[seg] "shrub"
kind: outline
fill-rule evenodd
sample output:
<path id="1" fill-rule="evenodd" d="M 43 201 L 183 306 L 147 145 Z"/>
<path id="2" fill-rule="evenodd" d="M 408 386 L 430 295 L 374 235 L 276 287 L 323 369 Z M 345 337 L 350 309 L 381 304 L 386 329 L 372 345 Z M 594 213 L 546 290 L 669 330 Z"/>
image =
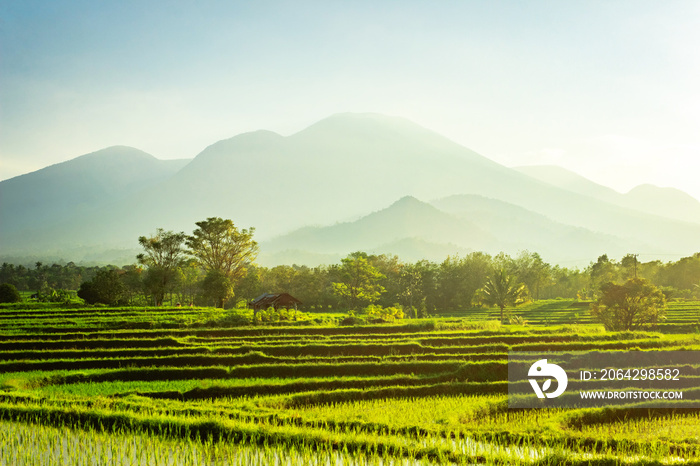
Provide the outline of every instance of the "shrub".
<path id="1" fill-rule="evenodd" d="M 95 304 L 100 303 L 110 305 L 118 305 L 125 302 L 125 288 L 116 270 L 100 270 L 93 279 L 82 283 L 77 295 L 89 304 Z"/>
<path id="2" fill-rule="evenodd" d="M 8 283 L 0 284 L 0 303 L 13 303 L 21 301 L 21 296 L 19 292 L 15 286 Z"/>
<path id="3" fill-rule="evenodd" d="M 388 307 L 384 308 L 378 305 L 370 305 L 362 311 L 368 316 L 368 321 L 375 323 L 392 322 L 398 319 L 404 319 L 404 314 L 403 310 L 400 306 Z"/>
<path id="4" fill-rule="evenodd" d="M 601 286 L 602 296 L 591 305 L 591 313 L 604 325 L 607 330 L 617 331 L 637 329 L 644 324 L 656 324 L 659 320 L 663 319 L 665 314 L 666 300 L 661 290 L 646 280 L 639 278 L 633 278 L 621 285 L 610 282 Z"/>
<path id="5" fill-rule="evenodd" d="M 349 316 L 345 318 L 340 322 L 340 325 L 345 326 L 363 325 L 367 323 L 365 320 L 359 317 L 353 316 Z"/>
<path id="6" fill-rule="evenodd" d="M 63 289 L 59 289 L 47 288 L 37 293 L 37 300 L 41 302 L 45 302 L 58 303 L 60 302 L 65 303 L 69 302 L 71 298 L 70 292 Z"/>

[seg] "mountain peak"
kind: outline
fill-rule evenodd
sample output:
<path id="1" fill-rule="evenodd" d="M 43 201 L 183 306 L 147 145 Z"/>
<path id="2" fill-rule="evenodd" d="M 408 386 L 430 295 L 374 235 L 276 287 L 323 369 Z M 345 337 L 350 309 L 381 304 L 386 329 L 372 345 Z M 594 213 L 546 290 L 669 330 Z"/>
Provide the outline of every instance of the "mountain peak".
<path id="1" fill-rule="evenodd" d="M 131 146 L 123 145 L 112 145 L 85 155 L 89 155 L 110 156 L 122 154 L 126 153 L 130 154 L 139 155 L 144 155 L 149 157 L 153 157 L 152 155 L 145 152 L 137 148 Z"/>
<path id="2" fill-rule="evenodd" d="M 386 137 L 387 132 L 398 132 L 402 134 L 419 133 L 426 133 L 441 137 L 435 133 L 406 118 L 375 113 L 357 113 L 348 112 L 344 113 L 336 113 L 319 121 L 296 134 L 301 135 L 308 133 L 324 132 L 354 134 L 362 133 L 366 135 L 368 133 L 376 133 Z"/>
<path id="3" fill-rule="evenodd" d="M 427 205 L 425 203 L 410 195 L 408 195 L 401 198 L 392 204 L 391 207 L 416 206 L 414 205 Z"/>

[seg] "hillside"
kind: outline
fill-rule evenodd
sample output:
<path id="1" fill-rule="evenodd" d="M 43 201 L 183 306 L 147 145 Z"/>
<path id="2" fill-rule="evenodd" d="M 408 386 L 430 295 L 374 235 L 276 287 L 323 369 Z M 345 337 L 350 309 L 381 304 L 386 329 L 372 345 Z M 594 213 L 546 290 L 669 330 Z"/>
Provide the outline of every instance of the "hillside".
<path id="1" fill-rule="evenodd" d="M 691 221 L 700 224 L 700 201 L 680 190 L 673 188 L 663 188 L 648 184 L 638 186 L 624 194 L 594 182 L 573 172 L 557 166 L 549 165 L 541 165 L 539 166 L 530 166 L 514 167 L 520 172 L 546 183 L 606 202 L 647 213 L 684 221 Z"/>
<path id="2" fill-rule="evenodd" d="M 323 227 L 307 227 L 262 243 L 261 263 L 272 265 L 283 256 L 290 263 L 312 265 L 310 251 L 338 258 L 357 250 L 396 255 L 407 260 L 429 259 L 439 261 L 451 254 L 463 254 L 473 251 L 483 251 L 493 254 L 503 251 L 514 255 L 523 250 L 537 251 L 550 261 L 584 264 L 601 254 L 623 255 L 632 248 L 645 247 L 642 243 L 631 243 L 620 238 L 555 222 L 541 215 L 509 203 L 474 195 L 454 195 L 428 204 L 411 197 L 404 197 L 388 207 L 351 222 L 345 222 Z"/>
<path id="3" fill-rule="evenodd" d="M 558 187 L 496 163 L 440 135 L 402 118 L 371 114 L 337 114 L 287 137 L 266 130 L 246 133 L 210 145 L 189 162 L 165 163 L 133 148 L 110 148 L 0 183 L 3 222 L 0 231 L 4 255 L 40 255 L 50 251 L 81 251 L 84 256 L 103 257 L 106 250 L 127 250 L 130 256 L 138 246 L 136 238 L 162 228 L 190 232 L 195 222 L 213 215 L 233 219 L 239 228 L 256 227 L 256 238 L 268 247 L 267 257 L 296 249 L 309 257 L 332 257 L 360 248 L 396 248 L 408 255 L 413 244 L 417 255 L 429 250 L 442 251 L 451 244 L 459 251 L 486 249 L 490 251 L 519 249 L 556 252 L 567 248 L 590 260 L 598 254 L 632 248 L 640 252 L 686 254 L 696 251 L 700 225 L 670 220 L 603 200 L 600 195 Z M 445 199 L 458 195 L 472 195 L 466 210 Z M 638 196 L 650 204 L 647 193 L 639 191 Z M 312 225 L 332 225 L 322 228 L 299 229 Z M 484 204 L 484 197 L 502 204 Z M 431 205 L 417 200 L 439 200 Z"/>
<path id="4" fill-rule="evenodd" d="M 175 160 L 163 161 L 135 148 L 120 146 L 114 146 L 61 163 L 53 165 L 31 173 L 0 182 L 0 216 L 3 220 L 0 227 L 0 238 L 6 239 L 7 235 L 27 229 L 34 230 L 56 221 L 72 217 L 83 212 L 91 212 L 108 204 L 127 197 L 133 192 L 142 190 L 146 186 L 156 184 L 166 180 L 186 164 L 189 160 Z"/>

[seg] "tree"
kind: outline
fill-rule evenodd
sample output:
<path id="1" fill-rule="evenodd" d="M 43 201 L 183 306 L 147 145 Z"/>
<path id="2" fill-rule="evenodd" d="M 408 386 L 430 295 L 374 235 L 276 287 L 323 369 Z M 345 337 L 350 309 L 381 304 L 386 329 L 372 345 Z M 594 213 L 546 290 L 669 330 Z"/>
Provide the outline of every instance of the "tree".
<path id="1" fill-rule="evenodd" d="M 236 297 L 237 301 L 245 300 L 247 302 L 262 294 L 265 289 L 261 280 L 261 269 L 254 266 L 249 266 L 246 271 L 246 275 L 236 282 L 234 289 L 234 294 Z"/>
<path id="2" fill-rule="evenodd" d="M 591 313 L 604 325 L 607 330 L 614 331 L 633 330 L 644 324 L 654 324 L 665 315 L 666 299 L 661 290 L 643 278 L 631 278 L 621 285 L 609 282 L 601 286 L 601 295 L 591 306 Z"/>
<path id="3" fill-rule="evenodd" d="M 626 254 L 620 261 L 620 271 L 623 279 L 636 278 L 638 275 L 637 271 L 638 267 L 637 254 Z"/>
<path id="4" fill-rule="evenodd" d="M 417 265 L 409 264 L 402 264 L 400 270 L 400 290 L 397 296 L 408 308 L 410 313 L 410 317 L 414 318 L 418 317 L 417 312 L 415 312 L 415 304 L 418 304 L 417 299 L 422 282 L 422 277 L 419 269 Z"/>
<path id="5" fill-rule="evenodd" d="M 194 304 L 197 293 L 200 291 L 200 283 L 201 269 L 194 259 L 184 260 L 177 270 L 177 279 L 179 294 L 179 299 L 181 303 L 185 303 Z"/>
<path id="6" fill-rule="evenodd" d="M 462 258 L 455 256 L 448 257 L 440 266 L 440 270 L 438 286 L 439 307 L 443 309 L 462 309 L 471 307 L 474 301 L 476 291 L 483 287 L 489 277 L 489 271 L 493 269 L 491 256 L 481 252 L 473 252 Z"/>
<path id="7" fill-rule="evenodd" d="M 540 299 L 540 290 L 548 285 L 551 281 L 551 266 L 543 261 L 541 257 L 538 253 L 531 253 L 528 251 L 523 251 L 514 261 L 517 272 L 518 279 L 525 284 L 531 294 L 532 298 L 536 301 Z"/>
<path id="8" fill-rule="evenodd" d="M 142 236 L 137 239 L 146 252 L 136 255 L 139 263 L 147 266 L 148 270 L 144 279 L 144 284 L 154 299 L 156 305 L 162 305 L 166 293 L 170 291 L 177 278 L 177 270 L 183 260 L 184 250 L 183 245 L 187 237 L 184 232 L 176 233 L 159 228 L 154 236 L 148 237 Z"/>
<path id="9" fill-rule="evenodd" d="M 225 277 L 230 287 L 245 275 L 247 267 L 257 258 L 258 245 L 253 239 L 254 228 L 238 230 L 230 219 L 224 219 L 217 217 L 211 217 L 204 221 L 196 222 L 197 227 L 191 236 L 187 237 L 186 242 L 190 253 L 199 263 L 208 275 L 212 272 L 217 272 L 209 279 L 221 281 Z M 216 299 L 222 304 L 221 296 L 217 294 Z"/>
<path id="10" fill-rule="evenodd" d="M 593 290 L 600 288 L 601 285 L 606 283 L 615 281 L 617 277 L 617 266 L 615 262 L 610 260 L 606 254 L 598 257 L 597 261 L 589 266 L 589 271 L 591 284 L 590 288 Z"/>
<path id="11" fill-rule="evenodd" d="M 19 292 L 16 287 L 12 284 L 4 283 L 0 285 L 0 303 L 13 303 L 21 301 L 21 296 Z"/>
<path id="12" fill-rule="evenodd" d="M 224 308 L 226 301 L 233 296 L 233 285 L 230 277 L 218 270 L 209 270 L 204 278 L 202 282 L 202 290 L 205 296 L 213 301 L 216 308 L 217 307 Z"/>
<path id="13" fill-rule="evenodd" d="M 46 278 L 45 267 L 43 267 L 43 263 L 39 261 L 35 262 L 34 279 L 34 288 L 37 295 L 40 295 L 41 293 L 49 288 Z"/>
<path id="14" fill-rule="evenodd" d="M 504 322 L 504 307 L 511 305 L 515 305 L 523 302 L 526 291 L 525 285 L 520 283 L 516 283 L 514 276 L 508 274 L 503 267 L 493 273 L 484 286 L 480 291 L 482 302 L 490 306 L 497 305 L 500 309 L 500 321 Z"/>
<path id="15" fill-rule="evenodd" d="M 135 298 L 142 296 L 143 286 L 143 281 L 144 269 L 139 265 L 131 265 L 122 267 L 123 272 L 120 278 L 124 286 L 124 296 L 130 305 L 135 305 Z"/>
<path id="16" fill-rule="evenodd" d="M 346 301 L 348 309 L 355 310 L 364 304 L 370 304 L 376 302 L 385 290 L 379 283 L 384 277 L 377 269 L 370 264 L 366 253 L 360 252 L 356 252 L 341 260 L 342 263 L 338 270 L 340 281 L 332 283 L 334 293 Z"/>
<path id="17" fill-rule="evenodd" d="M 126 289 L 120 278 L 119 273 L 113 269 L 103 269 L 98 271 L 93 279 L 82 283 L 77 293 L 79 297 L 89 304 L 101 303 L 111 305 L 115 305 L 120 304 L 126 301 Z"/>

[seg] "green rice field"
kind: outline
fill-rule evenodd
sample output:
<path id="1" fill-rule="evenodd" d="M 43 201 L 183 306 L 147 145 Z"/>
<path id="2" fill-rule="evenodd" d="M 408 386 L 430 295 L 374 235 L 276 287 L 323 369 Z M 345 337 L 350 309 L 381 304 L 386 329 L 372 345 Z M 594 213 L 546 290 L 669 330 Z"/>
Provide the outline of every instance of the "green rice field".
<path id="1" fill-rule="evenodd" d="M 416 464 L 553 465 L 700 465 L 700 409 L 647 408 L 636 405 L 579 409 L 508 409 L 507 365 L 508 351 L 619 351 L 700 350 L 700 302 L 671 302 L 665 320 L 653 328 L 627 332 L 607 332 L 591 318 L 586 304 L 564 299 L 528 303 L 509 312 L 519 317 L 519 325 L 500 324 L 497 309 L 475 309 L 384 325 L 349 326 L 300 322 L 295 325 L 226 327 L 211 324 L 214 310 L 194 308 L 0 308 L 0 466 L 18 465 L 412 465 Z"/>

